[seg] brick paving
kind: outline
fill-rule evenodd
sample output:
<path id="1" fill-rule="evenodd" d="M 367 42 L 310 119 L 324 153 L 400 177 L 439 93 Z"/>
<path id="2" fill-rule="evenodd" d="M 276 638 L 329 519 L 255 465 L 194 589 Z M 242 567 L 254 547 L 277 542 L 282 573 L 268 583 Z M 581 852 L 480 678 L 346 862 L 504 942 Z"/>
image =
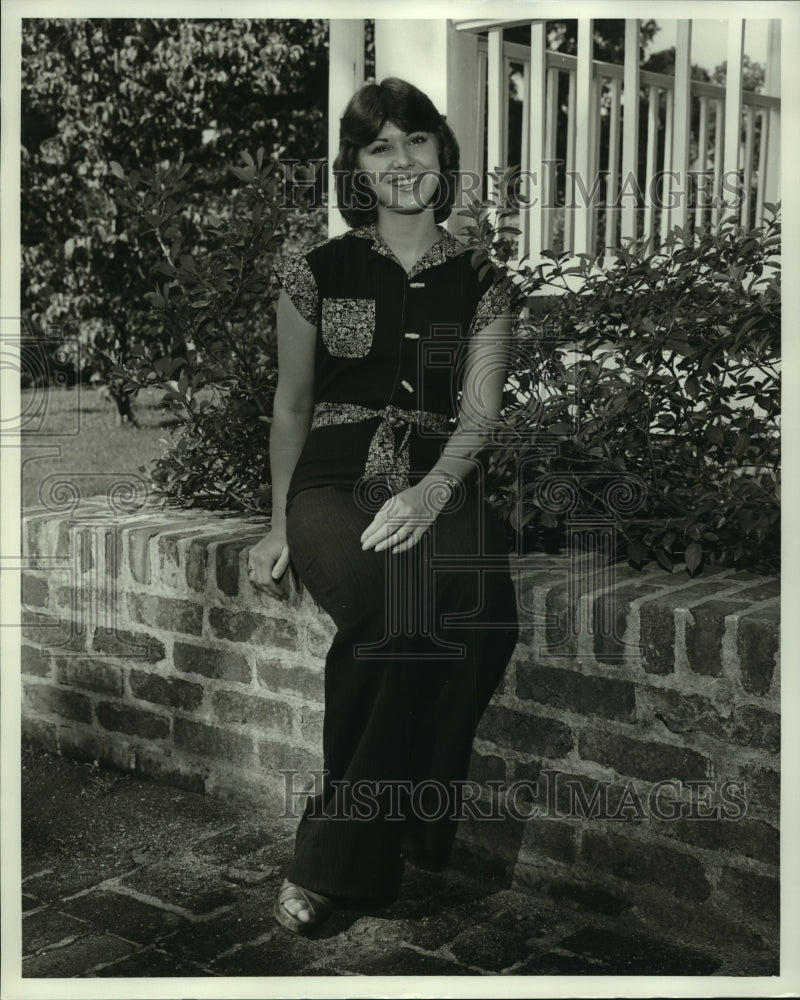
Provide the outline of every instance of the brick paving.
<path id="1" fill-rule="evenodd" d="M 313 938 L 297 938 L 275 924 L 270 911 L 292 848 L 292 827 L 270 824 L 248 807 L 26 749 L 23 754 L 23 977 L 104 977 L 422 975 L 676 975 L 758 974 L 759 969 L 732 970 L 719 958 L 624 930 L 602 899 L 538 898 L 460 870 L 435 875 L 406 865 L 401 896 L 390 906 L 375 910 L 338 909 Z"/>

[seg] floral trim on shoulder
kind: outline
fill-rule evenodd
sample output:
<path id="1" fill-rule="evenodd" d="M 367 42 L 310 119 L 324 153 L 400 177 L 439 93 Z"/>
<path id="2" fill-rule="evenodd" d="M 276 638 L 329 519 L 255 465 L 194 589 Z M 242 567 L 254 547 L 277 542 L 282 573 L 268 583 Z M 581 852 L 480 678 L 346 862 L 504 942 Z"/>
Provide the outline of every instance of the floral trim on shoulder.
<path id="1" fill-rule="evenodd" d="M 524 297 L 512 282 L 503 288 L 502 281 L 497 281 L 488 288 L 479 301 L 468 332 L 468 337 L 483 329 L 500 316 L 509 315 L 515 320 L 518 316 L 524 303 Z"/>
<path id="2" fill-rule="evenodd" d="M 317 325 L 318 321 L 319 298 L 316 281 L 306 258 L 305 254 L 295 254 L 285 260 L 277 263 L 274 266 L 277 277 L 300 315 L 310 323 Z"/>

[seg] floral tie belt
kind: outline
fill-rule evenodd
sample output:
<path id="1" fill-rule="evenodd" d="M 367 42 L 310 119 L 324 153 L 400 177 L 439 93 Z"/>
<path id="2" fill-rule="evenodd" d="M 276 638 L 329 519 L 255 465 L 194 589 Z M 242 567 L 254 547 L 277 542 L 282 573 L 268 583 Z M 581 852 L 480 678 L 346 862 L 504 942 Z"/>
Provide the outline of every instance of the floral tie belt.
<path id="1" fill-rule="evenodd" d="M 382 476 L 394 492 L 399 492 L 409 487 L 409 442 L 412 426 L 416 425 L 427 430 L 440 432 L 447 430 L 451 420 L 447 415 L 418 410 L 405 410 L 390 404 L 381 409 L 374 409 L 356 404 L 346 403 L 321 402 L 315 406 L 311 428 L 362 422 L 377 417 L 382 418 L 369 444 L 364 476 Z M 395 443 L 395 429 L 405 425 L 405 432 L 398 447 Z"/>

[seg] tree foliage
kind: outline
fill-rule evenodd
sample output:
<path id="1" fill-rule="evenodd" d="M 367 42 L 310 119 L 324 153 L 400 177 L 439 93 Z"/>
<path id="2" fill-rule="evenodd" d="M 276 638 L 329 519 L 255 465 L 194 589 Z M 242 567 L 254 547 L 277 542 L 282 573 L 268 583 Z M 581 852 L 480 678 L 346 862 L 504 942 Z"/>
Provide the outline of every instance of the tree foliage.
<path id="1" fill-rule="evenodd" d="M 75 366 L 104 371 L 109 353 L 128 356 L 135 345 L 154 345 L 164 355 L 179 349 L 167 327 L 156 325 L 145 297 L 152 287 L 147 265 L 150 249 L 137 244 L 138 233 L 117 207 L 110 164 L 117 161 L 125 172 L 167 163 L 192 163 L 194 179 L 182 205 L 182 227 L 197 241 L 203 238 L 202 212 L 228 219 L 235 181 L 228 167 L 244 150 L 264 148 L 267 160 L 293 159 L 303 163 L 326 155 L 327 27 L 323 20 L 197 20 L 115 19 L 24 19 L 23 24 L 22 95 L 22 306 L 31 328 L 40 335 L 55 329 L 82 347 Z M 289 218 L 287 236 L 301 243 L 320 234 L 323 218 L 307 211 Z"/>

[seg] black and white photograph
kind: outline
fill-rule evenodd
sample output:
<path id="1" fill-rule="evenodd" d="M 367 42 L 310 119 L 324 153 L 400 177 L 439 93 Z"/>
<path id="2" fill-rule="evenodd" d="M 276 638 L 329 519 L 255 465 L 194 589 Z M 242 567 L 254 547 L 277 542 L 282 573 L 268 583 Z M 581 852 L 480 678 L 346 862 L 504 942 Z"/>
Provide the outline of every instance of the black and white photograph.
<path id="1" fill-rule="evenodd" d="M 800 996 L 796 916 L 800 683 L 781 672 L 782 649 L 794 650 L 791 597 L 798 533 L 782 523 L 781 482 L 794 486 L 795 383 L 791 323 L 782 328 L 783 218 L 788 215 L 789 318 L 798 314 L 798 196 L 791 190 L 798 129 L 800 9 L 783 2 L 342 2 L 5 2 L 2 6 L 2 258 L 0 324 L 3 1000 L 79 997 Z"/>

